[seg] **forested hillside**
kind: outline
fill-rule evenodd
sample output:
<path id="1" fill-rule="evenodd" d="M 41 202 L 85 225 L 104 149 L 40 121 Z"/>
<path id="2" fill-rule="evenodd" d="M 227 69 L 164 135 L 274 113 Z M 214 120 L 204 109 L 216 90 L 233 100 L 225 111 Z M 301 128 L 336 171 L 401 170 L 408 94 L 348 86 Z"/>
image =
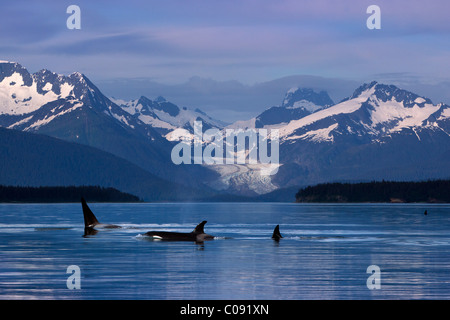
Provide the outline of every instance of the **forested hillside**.
<path id="1" fill-rule="evenodd" d="M 434 181 L 412 182 L 399 182 L 387 181 L 363 183 L 331 183 L 321 184 L 300 189 L 296 195 L 296 202 L 390 202 L 409 203 L 418 202 L 441 203 L 446 203 L 450 202 L 450 180 L 432 180 Z"/>
<path id="2" fill-rule="evenodd" d="M 0 186 L 0 202 L 13 203 L 19 202 L 32 203 L 49 203 L 72 202 L 79 202 L 82 196 L 89 202 L 140 202 L 139 198 L 131 194 L 120 192 L 119 190 L 112 188 L 105 188 L 97 186 L 87 186 L 49 187 L 28 187 L 6 186 Z"/>

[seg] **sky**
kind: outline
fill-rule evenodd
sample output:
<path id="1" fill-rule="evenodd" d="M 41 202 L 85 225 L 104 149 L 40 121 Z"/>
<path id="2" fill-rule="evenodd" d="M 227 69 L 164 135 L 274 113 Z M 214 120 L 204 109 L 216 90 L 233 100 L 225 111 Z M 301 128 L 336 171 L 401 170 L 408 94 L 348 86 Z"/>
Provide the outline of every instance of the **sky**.
<path id="1" fill-rule="evenodd" d="M 0 60 L 18 61 L 32 73 L 44 68 L 58 73 L 69 74 L 76 71 L 84 73 L 107 95 L 123 99 L 139 98 L 141 94 L 153 98 L 162 95 L 178 104 L 194 108 L 199 107 L 208 113 L 225 121 L 250 118 L 270 106 L 280 104 L 289 86 L 307 86 L 328 91 L 333 99 L 338 100 L 350 95 L 358 85 L 372 80 L 399 85 L 418 94 L 429 96 L 435 103 L 442 101 L 450 104 L 450 24 L 448 18 L 450 4 L 449 0 L 433 0 L 427 1 L 367 0 L 168 0 L 126 1 L 46 0 L 34 1 L 16 0 L 1 4 L 0 17 Z M 372 15 L 366 11 L 371 4 L 380 7 L 381 29 L 368 29 L 366 21 Z M 66 12 L 70 4 L 80 7 L 80 29 L 68 29 L 66 21 L 71 15 Z"/>

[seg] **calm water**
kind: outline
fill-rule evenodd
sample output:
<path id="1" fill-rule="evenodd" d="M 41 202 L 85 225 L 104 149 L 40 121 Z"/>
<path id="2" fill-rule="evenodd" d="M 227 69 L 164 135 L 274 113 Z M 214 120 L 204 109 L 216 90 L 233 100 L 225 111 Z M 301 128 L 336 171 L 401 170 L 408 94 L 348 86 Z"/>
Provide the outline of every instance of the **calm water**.
<path id="1" fill-rule="evenodd" d="M 318 205 L 263 203 L 203 203 L 198 204 L 90 204 L 100 222 L 122 225 L 123 229 L 103 230 L 94 236 L 84 237 L 83 218 L 80 204 L 0 204 L 0 299 L 260 299 L 450 299 L 450 205 Z M 189 232 L 202 220 L 208 220 L 204 231 L 216 236 L 215 240 L 203 243 L 151 241 L 140 235 L 150 230 L 163 230 Z M 68 290 L 66 281 L 71 274 L 66 272 L 69 265 L 77 265 L 80 269 L 80 289 Z M 368 289 L 367 280 L 370 275 L 366 270 L 371 264 L 380 267 L 380 289 Z M 284 237 L 278 244 L 270 239 L 276 223 Z"/>

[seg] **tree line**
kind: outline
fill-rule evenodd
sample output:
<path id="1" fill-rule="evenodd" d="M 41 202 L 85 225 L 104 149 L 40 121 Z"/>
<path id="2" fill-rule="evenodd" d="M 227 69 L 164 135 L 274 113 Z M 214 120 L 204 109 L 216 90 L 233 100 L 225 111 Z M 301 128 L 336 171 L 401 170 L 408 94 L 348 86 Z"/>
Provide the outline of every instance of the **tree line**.
<path id="1" fill-rule="evenodd" d="M 122 192 L 114 188 L 110 188 L 97 186 L 42 186 L 38 187 L 16 186 L 4 186 L 0 185 L 0 202 L 7 203 L 54 203 L 77 202 L 83 197 L 90 202 L 138 202 L 142 201 L 138 197 L 131 194 Z"/>
<path id="2" fill-rule="evenodd" d="M 380 181 L 353 183 L 327 183 L 310 186 L 300 189 L 296 195 L 296 202 L 327 202 L 334 203 L 357 202 L 389 202 L 412 203 L 416 202 L 437 203 L 450 203 L 450 180 L 428 180 L 430 181 L 412 182 Z"/>

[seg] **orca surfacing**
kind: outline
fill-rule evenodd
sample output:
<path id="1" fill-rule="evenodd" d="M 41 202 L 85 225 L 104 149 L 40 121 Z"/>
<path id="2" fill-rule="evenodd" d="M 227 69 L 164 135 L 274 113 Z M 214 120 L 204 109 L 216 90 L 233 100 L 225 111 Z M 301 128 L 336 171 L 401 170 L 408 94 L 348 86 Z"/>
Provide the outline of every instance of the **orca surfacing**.
<path id="1" fill-rule="evenodd" d="M 201 221 L 192 232 L 188 233 L 173 232 L 163 231 L 150 231 L 145 233 L 144 236 L 151 237 L 152 240 L 180 241 L 191 241 L 201 243 L 206 240 L 210 240 L 214 239 L 214 236 L 204 233 L 204 226 L 208 221 Z M 82 198 L 81 201 L 83 211 L 85 226 L 85 232 L 84 236 L 94 235 L 98 232 L 97 228 L 111 229 L 122 228 L 117 225 L 108 224 L 104 224 L 99 222 L 94 214 L 87 204 L 84 198 Z"/>
<path id="2" fill-rule="evenodd" d="M 210 240 L 214 239 L 214 236 L 204 233 L 204 226 L 208 221 L 203 221 L 197 225 L 193 231 L 189 233 L 172 232 L 164 231 L 150 231 L 145 233 L 144 236 L 150 237 L 153 240 L 177 241 L 191 241 L 195 242 L 200 243 L 204 242 L 206 240 Z"/>
<path id="3" fill-rule="evenodd" d="M 98 228 L 102 228 L 111 229 L 121 228 L 120 226 L 109 224 L 103 224 L 99 222 L 87 204 L 84 198 L 81 198 L 82 207 L 83 211 L 85 226 L 85 236 L 88 235 L 94 235 L 98 232 L 94 227 Z"/>
<path id="4" fill-rule="evenodd" d="M 277 225 L 274 230 L 272 237 L 272 238 L 274 241 L 278 241 L 282 238 L 283 238 L 279 230 L 279 225 Z"/>

